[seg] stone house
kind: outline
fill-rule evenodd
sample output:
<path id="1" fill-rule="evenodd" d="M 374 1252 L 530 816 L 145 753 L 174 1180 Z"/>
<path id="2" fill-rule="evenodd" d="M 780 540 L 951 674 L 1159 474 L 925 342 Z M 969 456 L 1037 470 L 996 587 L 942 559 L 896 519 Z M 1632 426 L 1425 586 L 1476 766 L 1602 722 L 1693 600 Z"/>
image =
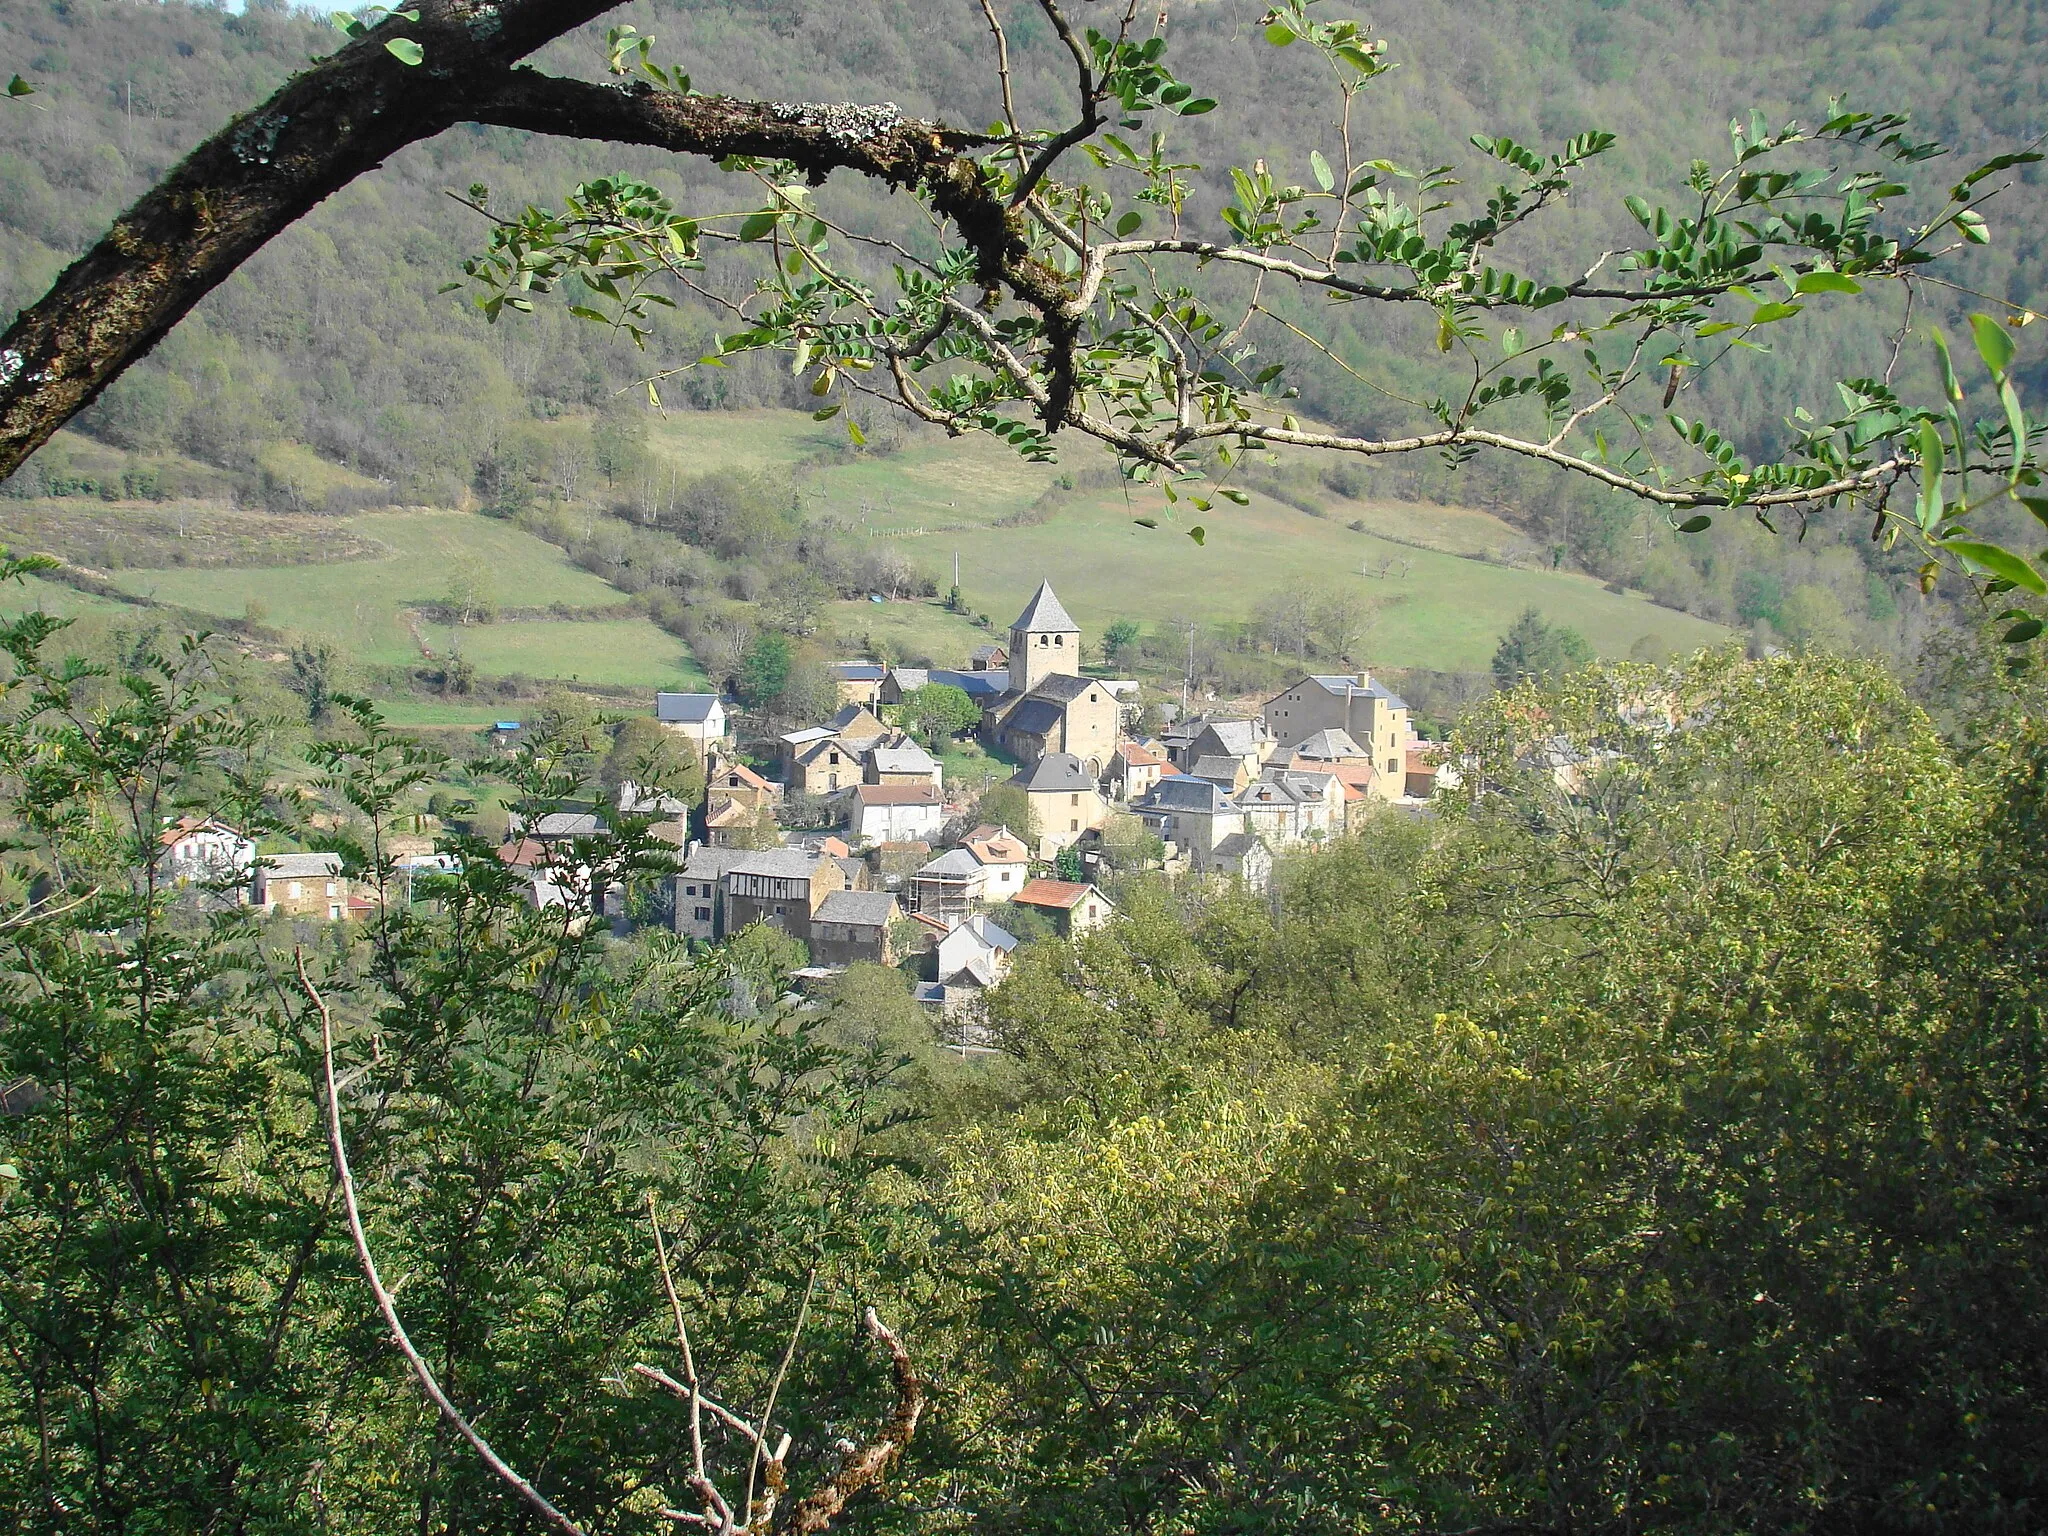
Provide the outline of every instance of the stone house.
<path id="1" fill-rule="evenodd" d="M 690 849 L 681 872 L 672 878 L 672 923 L 677 935 L 710 944 L 724 934 L 724 877 L 728 870 L 756 855 L 753 851 L 739 848 L 699 845 Z"/>
<path id="2" fill-rule="evenodd" d="M 1247 832 L 1234 834 L 1224 839 L 1211 851 L 1207 872 L 1222 878 L 1240 880 L 1249 891 L 1262 893 L 1269 889 L 1274 861 L 1272 850 L 1259 835 Z"/>
<path id="3" fill-rule="evenodd" d="M 350 892 L 339 854 L 325 852 L 264 854 L 254 858 L 252 904 L 267 912 L 278 912 L 294 917 L 340 922 L 347 916 Z"/>
<path id="4" fill-rule="evenodd" d="M 865 766 L 865 776 L 868 783 L 882 785 L 928 785 L 934 788 L 943 787 L 943 768 L 940 762 L 906 736 L 899 741 L 876 746 L 868 754 Z"/>
<path id="5" fill-rule="evenodd" d="M 945 824 L 945 810 L 942 792 L 935 784 L 928 783 L 858 784 L 852 791 L 849 812 L 849 830 L 854 837 L 873 843 L 927 841 L 936 836 Z"/>
<path id="6" fill-rule="evenodd" d="M 888 928 L 900 917 L 896 898 L 887 892 L 844 890 L 828 895 L 812 914 L 807 939 L 812 965 L 841 966 L 859 962 L 887 965 L 894 963 Z"/>
<path id="7" fill-rule="evenodd" d="M 1081 760 L 1068 752 L 1050 753 L 1006 782 L 1024 792 L 1038 830 L 1038 857 L 1047 859 L 1078 840 L 1082 833 L 1105 822 L 1111 808 L 1098 792 L 1096 775 L 1089 773 Z"/>
<path id="8" fill-rule="evenodd" d="M 656 692 L 654 717 L 667 731 L 691 743 L 699 763 L 709 761 L 713 753 L 727 743 L 729 736 L 729 722 L 724 705 L 717 695 L 708 693 Z"/>
<path id="9" fill-rule="evenodd" d="M 985 899 L 992 902 L 1008 900 L 1029 878 L 1030 852 L 1024 840 L 1004 827 L 982 825 L 969 832 L 960 843 L 982 867 Z"/>
<path id="10" fill-rule="evenodd" d="M 920 868 L 911 880 L 911 903 L 916 914 L 951 922 L 961 921 L 975 911 L 985 898 L 986 882 L 984 869 L 971 852 L 963 847 L 951 849 Z"/>
<path id="11" fill-rule="evenodd" d="M 1122 713 L 1116 698 L 1097 680 L 1065 674 L 1048 677 L 991 716 L 992 736 L 1004 752 L 1028 765 L 1053 752 L 1066 752 L 1080 759 L 1092 777 L 1100 778 L 1109 766 L 1121 736 Z"/>
<path id="12" fill-rule="evenodd" d="M 1237 759 L 1246 781 L 1257 777 L 1276 753 L 1277 743 L 1262 721 L 1235 717 L 1220 717 L 1191 721 L 1183 728 L 1187 733 L 1178 756 L 1171 757 L 1174 765 L 1191 774 L 1204 759 L 1224 757 Z"/>
<path id="13" fill-rule="evenodd" d="M 216 819 L 185 816 L 169 823 L 159 836 L 156 864 L 159 879 L 177 887 L 195 884 L 212 884 L 238 887 L 237 899 L 245 899 L 254 871 L 256 844 L 236 829 Z"/>
<path id="14" fill-rule="evenodd" d="M 764 812 L 769 812 L 780 797 L 781 787 L 769 781 L 744 764 L 730 760 L 717 764 L 707 779 L 705 810 L 705 833 L 712 842 L 730 847 L 751 843 Z"/>
<path id="15" fill-rule="evenodd" d="M 1112 754 L 1105 777 L 1117 801 L 1127 803 L 1143 798 L 1165 774 L 1177 772 L 1162 754 L 1145 745 L 1127 742 L 1119 745 Z"/>
<path id="16" fill-rule="evenodd" d="M 1178 775 L 1161 779 L 1149 794 L 1131 807 L 1148 829 L 1167 843 L 1168 864 L 1184 861 L 1199 871 L 1207 869 L 1214 849 L 1228 837 L 1246 831 L 1243 810 L 1229 793 L 1211 781 L 1188 775 Z"/>
<path id="17" fill-rule="evenodd" d="M 862 660 L 837 663 L 831 669 L 840 705 L 853 704 L 872 709 L 880 703 L 881 690 L 888 669 L 878 663 Z"/>
<path id="18" fill-rule="evenodd" d="M 720 939 L 762 922 L 808 944 L 813 915 L 829 896 L 850 888 L 846 867 L 834 857 L 793 849 L 775 849 L 750 853 L 727 867 L 723 876 L 722 919 L 717 934 Z"/>
<path id="19" fill-rule="evenodd" d="M 1091 884 L 1040 878 L 1029 881 L 1013 900 L 1015 904 L 1040 910 L 1052 919 L 1060 936 L 1069 938 L 1101 927 L 1110 921 L 1116 909 L 1107 896 Z"/>
<path id="20" fill-rule="evenodd" d="M 1356 675 L 1307 674 L 1262 706 L 1262 718 L 1284 750 L 1289 750 L 1326 730 L 1342 731 L 1363 750 L 1376 771 L 1373 792 L 1390 801 L 1405 794 L 1405 753 L 1412 732 L 1406 702 L 1366 673 Z"/>

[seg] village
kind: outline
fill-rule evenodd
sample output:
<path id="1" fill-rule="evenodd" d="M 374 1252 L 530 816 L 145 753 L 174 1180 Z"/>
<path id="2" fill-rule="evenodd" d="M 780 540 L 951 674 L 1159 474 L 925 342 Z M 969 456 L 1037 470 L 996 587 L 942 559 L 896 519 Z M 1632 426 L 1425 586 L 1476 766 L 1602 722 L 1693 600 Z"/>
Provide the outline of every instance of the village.
<path id="1" fill-rule="evenodd" d="M 918 999 L 951 1022 L 971 1021 L 978 998 L 1006 975 L 1017 947 L 1037 936 L 1069 937 L 1104 926 L 1118 910 L 1104 877 L 1141 875 L 1269 889 L 1276 857 L 1360 832 L 1375 812 L 1424 812 L 1441 776 L 1437 746 L 1417 738 L 1405 701 L 1370 675 L 1306 673 L 1254 709 L 1200 711 L 1163 700 L 1141 707 L 1138 683 L 1089 675 L 1083 630 L 1043 581 L 998 643 L 978 646 L 959 669 L 893 667 L 855 658 L 832 669 L 840 707 L 829 719 L 775 736 L 742 739 L 736 705 L 714 693 L 657 692 L 648 715 L 681 759 L 703 767 L 701 803 L 625 778 L 607 801 L 514 821 L 495 857 L 521 882 L 530 906 L 629 925 L 624 890 L 593 873 L 592 851 L 622 818 L 636 818 L 673 857 L 647 912 L 694 946 L 718 945 L 759 924 L 804 946 L 798 981 L 814 982 L 861 962 L 910 970 Z M 165 827 L 160 875 L 295 920 L 346 922 L 369 918 L 392 891 L 348 874 L 337 852 L 267 852 L 224 821 L 186 817 Z M 942 755 L 962 738 L 1014 772 L 993 784 L 948 784 Z M 459 869 L 456 854 L 416 847 L 398 855 L 392 874 L 409 900 L 415 881 Z M 521 722 L 501 721 L 489 735 L 499 751 L 518 750 Z M 998 819 L 976 815 L 994 801 Z"/>

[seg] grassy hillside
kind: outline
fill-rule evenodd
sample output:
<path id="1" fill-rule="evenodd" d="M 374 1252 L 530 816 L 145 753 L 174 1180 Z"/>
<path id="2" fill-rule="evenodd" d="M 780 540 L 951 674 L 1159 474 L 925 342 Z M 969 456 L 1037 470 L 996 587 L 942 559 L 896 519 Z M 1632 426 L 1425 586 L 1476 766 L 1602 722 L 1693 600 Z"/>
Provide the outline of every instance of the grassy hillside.
<path id="1" fill-rule="evenodd" d="M 1377 609 L 1365 652 L 1376 666 L 1482 670 L 1500 633 L 1527 606 L 1581 630 L 1603 655 L 1624 656 L 1647 635 L 1667 649 L 1688 649 L 1725 636 L 1720 626 L 1606 589 L 1592 577 L 1507 563 L 1529 549 L 1505 522 L 1474 509 L 1323 494 L 1319 517 L 1265 494 L 1205 515 L 1206 545 L 1185 537 L 1189 513 L 1149 530 L 1133 520 L 1166 513 L 1156 491 L 1128 492 L 1109 475 L 1027 463 L 987 440 L 912 439 L 889 456 L 847 454 L 843 432 L 796 412 L 763 409 L 723 413 L 677 412 L 650 422 L 649 446 L 659 471 L 683 477 L 731 467 L 787 478 L 807 518 L 837 523 L 858 540 L 899 552 L 949 586 L 956 552 L 966 609 L 1004 626 L 1040 578 L 1050 578 L 1093 640 L 1113 618 L 1131 617 L 1163 636 L 1190 619 L 1210 628 L 1244 624 L 1268 595 L 1290 586 L 1354 587 Z M 461 655 L 485 681 L 510 677 L 643 689 L 705 686 L 708 677 L 681 640 L 632 609 L 625 593 L 570 561 L 561 549 L 503 520 L 455 510 L 390 510 L 338 517 L 230 508 L 214 502 L 70 499 L 0 502 L 0 539 L 100 569 L 124 592 L 185 610 L 331 641 L 355 662 L 374 668 L 411 668 Z M 830 601 L 819 612 L 823 647 L 959 661 L 987 632 L 933 601 Z M 477 572 L 498 621 L 453 627 L 440 619 L 455 571 Z M 492 705 L 420 699 L 400 707 L 409 724 L 467 723 L 491 717 Z M 118 604 L 40 583 L 34 599 L 53 611 L 118 610 Z M 586 429 L 574 418 L 548 424 L 549 434 L 568 442 Z"/>
<path id="2" fill-rule="evenodd" d="M 1369 651 L 1377 665 L 1459 671 L 1483 669 L 1501 633 L 1527 606 L 1580 630 L 1602 655 L 1623 657 L 1646 635 L 1673 649 L 1692 649 L 1727 637 L 1723 627 L 1605 587 L 1591 576 L 1494 563 L 1525 543 L 1509 525 L 1476 509 L 1327 496 L 1321 518 L 1256 492 L 1245 508 L 1225 505 L 1147 530 L 1133 520 L 1166 513 L 1158 492 L 1086 483 L 1054 500 L 1047 520 L 1002 527 L 1074 475 L 1060 467 L 1030 465 L 989 441 L 917 441 L 886 459 L 819 465 L 804 476 L 805 505 L 895 543 L 948 586 L 956 551 L 967 609 L 1005 626 L 1040 578 L 1048 578 L 1093 640 L 1118 616 L 1161 627 L 1191 618 L 1207 623 L 1245 622 L 1267 594 L 1294 583 L 1356 583 L 1380 608 Z M 758 411 L 670 416 L 656 432 L 660 444 L 694 468 L 751 467 L 831 453 L 844 435 L 794 412 Z M 958 656 L 986 635 L 934 603 L 831 604 L 827 624 L 850 639 L 881 637 L 913 655 Z M 1191 519 L 1208 530 L 1203 547 L 1184 535 Z"/>
<path id="3" fill-rule="evenodd" d="M 133 568 L 111 573 L 116 585 L 139 596 L 226 618 L 248 618 L 275 628 L 328 638 L 358 663 L 401 667 L 459 652 L 486 677 L 514 675 L 648 688 L 701 685 L 702 674 L 680 643 L 642 617 L 616 617 L 621 595 L 598 578 L 571 566 L 553 546 L 498 521 L 459 511 L 411 511 L 370 514 L 338 521 L 342 532 L 358 536 L 375 552 L 366 558 L 304 564 L 193 568 Z M 512 616 L 502 622 L 454 627 L 425 617 L 449 592 L 451 572 L 466 564 L 487 573 L 487 596 Z M 553 609 L 546 618 L 526 618 L 524 612 Z"/>

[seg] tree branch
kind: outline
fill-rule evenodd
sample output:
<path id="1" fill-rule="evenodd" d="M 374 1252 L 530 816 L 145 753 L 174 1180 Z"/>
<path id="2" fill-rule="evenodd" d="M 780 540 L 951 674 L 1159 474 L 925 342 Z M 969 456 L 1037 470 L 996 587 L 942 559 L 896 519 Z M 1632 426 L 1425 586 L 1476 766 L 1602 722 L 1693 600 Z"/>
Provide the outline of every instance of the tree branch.
<path id="1" fill-rule="evenodd" d="M 333 193 L 398 150 L 462 121 L 468 90 L 547 42 L 611 8 L 614 0 L 419 0 L 417 23 L 393 18 L 289 81 L 264 103 L 209 138 L 116 220 L 108 232 L 0 336 L 0 478 L 4 478 L 263 245 Z M 421 45 L 425 62 L 410 68 L 387 51 L 384 43 L 402 34 Z"/>
<path id="2" fill-rule="evenodd" d="M 445 1394 L 429 1366 L 410 1339 L 396 1311 L 392 1293 L 383 1285 L 361 1218 L 343 1134 L 335 1069 L 333 1026 L 329 1009 L 307 973 L 303 951 L 295 951 L 295 963 L 300 986 L 321 1017 L 324 1080 L 330 1148 L 349 1226 L 359 1262 L 393 1342 L 409 1364 L 425 1395 L 498 1478 L 508 1485 L 552 1528 L 563 1536 L 584 1536 L 583 1530 L 502 1459 Z"/>
<path id="3" fill-rule="evenodd" d="M 908 1353 L 896 1335 L 881 1322 L 874 1308 L 869 1307 L 864 1315 L 868 1333 L 890 1353 L 898 1394 L 897 1407 L 883 1435 L 851 1454 L 833 1480 L 793 1506 L 784 1529 L 792 1536 L 814 1536 L 826 1530 L 852 1497 L 877 1481 L 912 1439 L 924 1407 L 925 1393 Z"/>

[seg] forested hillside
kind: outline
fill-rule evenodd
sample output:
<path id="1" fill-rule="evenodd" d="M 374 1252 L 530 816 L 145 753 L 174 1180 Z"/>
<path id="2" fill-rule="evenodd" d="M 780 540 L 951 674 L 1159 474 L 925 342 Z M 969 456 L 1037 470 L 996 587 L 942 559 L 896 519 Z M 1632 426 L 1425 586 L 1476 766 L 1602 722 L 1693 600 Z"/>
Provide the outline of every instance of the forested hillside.
<path id="1" fill-rule="evenodd" d="M 553 306 L 492 328 L 448 284 L 486 236 L 485 220 L 446 194 L 487 185 L 495 208 L 551 200 L 594 171 L 628 170 L 660 181 L 684 207 L 715 208 L 732 193 L 714 168 L 640 152 L 460 128 L 346 190 L 238 275 L 87 416 L 83 430 L 122 450 L 125 487 L 189 487 L 222 470 L 239 493 L 291 511 L 360 505 L 365 497 L 511 507 L 591 493 L 589 452 L 541 429 L 562 416 L 639 410 L 627 386 L 646 369 L 693 358 L 716 328 L 716 315 L 686 294 L 645 355 Z M 1526 253 L 1588 266 L 1629 234 L 1622 193 L 1677 184 L 1691 157 L 1721 152 L 1730 115 L 1817 116 L 1832 95 L 1913 111 L 1920 131 L 1984 153 L 2029 142 L 2043 127 L 2033 62 L 2048 16 L 2027 6 L 1558 4 L 1405 5 L 1375 19 L 1400 67 L 1372 88 L 1359 135 L 1403 164 L 1471 163 L 1468 134 L 1485 129 L 1544 143 L 1596 126 L 1621 136 L 1573 194 L 1573 219 L 1544 226 Z M 0 19 L 0 53 L 39 88 L 0 119 L 0 309 L 22 303 L 186 146 L 339 37 L 326 23 L 270 5 L 223 11 L 93 0 L 10 7 Z M 1546 556 L 1649 591 L 1661 601 L 1770 635 L 1911 649 L 1920 628 L 1905 573 L 1854 530 L 1822 519 L 1795 541 L 1724 519 L 1710 537 L 1676 538 L 1660 518 L 1537 466 L 1493 461 L 1332 471 L 1305 460 L 1265 472 L 1302 497 L 1432 498 L 1487 507 L 1520 526 Z M 995 112 L 986 24 L 975 6 L 870 3 L 837 6 L 644 4 L 620 12 L 688 66 L 700 88 L 790 98 L 892 99 L 908 110 L 976 124 Z M 1215 80 L 1219 111 L 1180 124 L 1192 158 L 1213 165 L 1317 138 L 1330 114 L 1306 51 L 1256 47 L 1250 9 L 1205 3 L 1171 13 L 1177 66 L 1190 81 Z M 1431 334 L 1398 312 L 1297 308 L 1289 313 L 1374 387 L 1303 346 L 1284 358 L 1313 412 L 1351 428 L 1398 428 L 1410 417 L 1395 395 L 1427 389 Z M 1764 399 L 1829 408 L 1827 382 L 1877 358 L 1884 344 L 1877 313 L 1844 324 L 1817 313 L 1682 401 L 1697 414 L 1740 422 Z M 2026 302 L 2041 289 L 2039 167 L 2023 168 L 2021 193 L 1991 210 L 1995 242 L 1974 258 L 1971 286 Z M 677 375 L 664 398 L 684 409 L 797 403 L 795 381 L 762 362 Z M 1063 86 L 1052 41 L 1029 7 L 1010 6 L 1020 96 L 1049 102 Z M 85 480 L 57 444 L 12 491 L 61 490 Z M 591 76 L 603 67 L 596 30 L 552 49 L 552 66 Z M 886 227 L 882 194 L 855 183 L 829 195 Z M 892 442 L 866 407 L 860 414 L 878 451 Z M 1196 199 L 1223 195 L 1198 173 Z M 1932 366 L 1917 345 L 1902 366 Z"/>

